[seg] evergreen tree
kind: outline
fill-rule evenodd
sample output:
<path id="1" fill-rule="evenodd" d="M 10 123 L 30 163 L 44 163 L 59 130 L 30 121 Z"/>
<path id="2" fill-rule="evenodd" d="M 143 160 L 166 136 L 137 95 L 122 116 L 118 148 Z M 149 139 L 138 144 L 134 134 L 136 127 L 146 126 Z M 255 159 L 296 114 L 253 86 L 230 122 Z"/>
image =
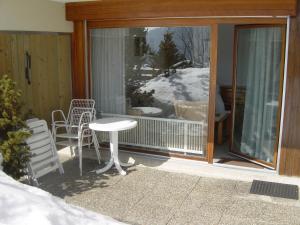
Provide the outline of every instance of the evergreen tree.
<path id="1" fill-rule="evenodd" d="M 15 90 L 15 83 L 5 74 L 0 80 L 0 151 L 3 157 L 3 170 L 8 174 L 14 178 L 17 179 L 26 174 L 26 170 L 25 169 L 30 158 L 29 147 L 25 144 L 24 140 L 30 136 L 30 132 L 26 128 L 24 121 L 20 118 L 21 110 L 21 103 L 20 101 L 21 93 L 19 90 Z"/>
<path id="2" fill-rule="evenodd" d="M 164 35 L 164 40 L 162 40 L 159 46 L 159 50 L 155 58 L 155 60 L 158 66 L 162 69 L 169 69 L 171 66 L 179 61 L 183 60 L 184 57 L 180 54 L 173 40 L 173 33 L 169 32 L 166 32 Z"/>

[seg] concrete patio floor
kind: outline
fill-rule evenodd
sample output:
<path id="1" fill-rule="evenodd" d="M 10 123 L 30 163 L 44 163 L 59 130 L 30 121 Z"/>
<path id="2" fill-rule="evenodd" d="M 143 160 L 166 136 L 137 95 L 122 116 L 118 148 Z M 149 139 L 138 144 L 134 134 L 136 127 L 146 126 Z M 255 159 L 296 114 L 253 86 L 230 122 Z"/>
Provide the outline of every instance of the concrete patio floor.
<path id="1" fill-rule="evenodd" d="M 247 182 L 219 179 L 168 172 L 140 166 L 134 166 L 127 169 L 128 175 L 124 176 L 119 175 L 114 169 L 104 174 L 98 175 L 92 171 L 99 166 L 96 160 L 88 159 L 83 159 L 83 176 L 79 177 L 78 162 L 76 158 L 72 159 L 63 157 L 65 173 L 62 177 L 57 173 L 52 173 L 40 179 L 41 188 L 65 200 L 69 203 L 83 207 L 112 217 L 116 219 L 131 224 L 152 225 L 169 224 L 167 225 L 205 224 L 209 225 L 220 224 L 300 224 L 300 201 L 283 199 L 249 194 L 251 183 Z"/>

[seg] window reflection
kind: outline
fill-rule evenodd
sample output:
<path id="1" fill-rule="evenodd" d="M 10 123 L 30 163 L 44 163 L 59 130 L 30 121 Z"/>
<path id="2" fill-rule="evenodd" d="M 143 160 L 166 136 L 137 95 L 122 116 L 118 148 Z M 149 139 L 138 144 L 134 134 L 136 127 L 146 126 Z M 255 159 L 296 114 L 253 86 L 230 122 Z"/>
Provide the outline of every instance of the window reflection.
<path id="1" fill-rule="evenodd" d="M 199 154 L 205 156 L 207 140 L 207 117 L 209 92 L 210 60 L 210 27 L 144 27 L 138 28 L 94 29 L 91 33 L 92 91 L 96 104 L 97 111 L 102 112 L 102 116 L 132 117 L 138 121 L 137 128 L 120 135 L 120 143 L 155 148 L 162 150 L 181 151 L 192 154 Z"/>
<path id="2" fill-rule="evenodd" d="M 173 118 L 193 120 L 200 120 L 204 118 L 206 113 L 207 108 L 209 85 L 209 28 L 205 27 L 201 28 L 182 27 L 168 28 L 139 28 L 129 29 L 129 33 L 126 39 L 126 54 L 125 58 L 126 64 L 126 72 L 125 76 L 126 84 L 127 115 L 136 115 L 157 116 L 165 118 Z"/>

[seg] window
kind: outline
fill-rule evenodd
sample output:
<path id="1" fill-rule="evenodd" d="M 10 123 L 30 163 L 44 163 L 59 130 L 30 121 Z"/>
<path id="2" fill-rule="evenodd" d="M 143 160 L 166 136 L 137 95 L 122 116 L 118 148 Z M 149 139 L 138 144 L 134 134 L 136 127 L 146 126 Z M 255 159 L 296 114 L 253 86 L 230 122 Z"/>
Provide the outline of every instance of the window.
<path id="1" fill-rule="evenodd" d="M 101 112 L 103 116 L 121 116 L 133 117 L 137 119 L 139 124 L 135 130 L 125 132 L 119 141 L 128 144 L 183 152 L 205 156 L 207 140 L 207 130 L 210 70 L 210 27 L 153 27 L 131 28 L 96 29 L 91 30 L 92 95 L 96 102 L 97 111 Z"/>

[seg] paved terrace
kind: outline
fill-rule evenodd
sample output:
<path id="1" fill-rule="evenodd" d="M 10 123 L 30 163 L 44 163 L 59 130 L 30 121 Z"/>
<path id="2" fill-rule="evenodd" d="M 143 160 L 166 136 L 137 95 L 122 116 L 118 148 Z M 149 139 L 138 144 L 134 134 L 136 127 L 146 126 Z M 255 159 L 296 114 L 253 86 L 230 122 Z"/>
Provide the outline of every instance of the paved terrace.
<path id="1" fill-rule="evenodd" d="M 300 201 L 283 199 L 249 194 L 251 183 L 239 181 L 211 178 L 164 171 L 138 165 L 127 169 L 128 176 L 120 176 L 114 169 L 100 176 L 91 171 L 98 166 L 97 161 L 85 158 L 83 162 L 83 176 L 79 177 L 78 161 L 61 155 L 66 175 L 61 176 L 57 173 L 52 173 L 40 179 L 42 188 L 72 204 L 77 205 L 101 213 L 130 224 L 151 225 L 167 224 L 172 225 L 203 224 L 207 225 L 220 224 L 287 224 L 300 224 Z"/>

